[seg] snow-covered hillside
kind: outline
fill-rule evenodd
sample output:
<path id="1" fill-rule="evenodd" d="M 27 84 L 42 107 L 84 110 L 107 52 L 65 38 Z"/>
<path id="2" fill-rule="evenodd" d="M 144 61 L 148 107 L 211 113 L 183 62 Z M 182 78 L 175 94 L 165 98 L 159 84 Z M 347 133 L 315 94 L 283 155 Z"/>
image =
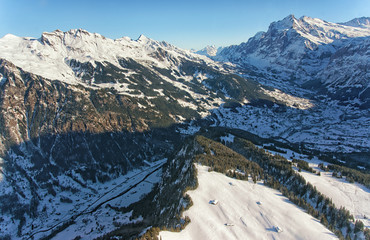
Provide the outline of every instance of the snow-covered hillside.
<path id="1" fill-rule="evenodd" d="M 189 87 L 189 82 L 195 78 L 200 82 L 214 77 L 212 73 L 208 71 L 197 70 L 197 65 L 191 74 L 180 66 L 188 63 L 208 66 L 216 72 L 225 72 L 221 65 L 203 56 L 176 47 L 166 42 L 161 42 L 150 39 L 142 35 L 136 40 L 125 37 L 113 40 L 96 33 L 91 33 L 81 29 L 73 29 L 66 32 L 58 30 L 51 32 L 44 32 L 39 39 L 35 39 L 27 37 L 19 37 L 9 34 L 0 39 L 0 58 L 10 62 L 23 70 L 43 77 L 47 79 L 60 81 L 74 85 L 80 84 L 86 87 L 95 89 L 100 88 L 113 89 L 121 94 L 137 98 L 145 98 L 149 96 L 169 96 L 162 89 L 167 87 L 164 83 L 169 84 L 176 89 L 186 92 L 196 99 L 206 98 L 206 95 Z M 138 74 L 142 74 L 143 68 L 156 77 L 160 85 L 156 86 L 152 79 L 146 76 L 137 80 Z M 198 105 L 185 100 L 178 99 L 179 104 L 185 107 L 196 109 Z M 151 85 L 151 94 L 144 93 L 140 88 L 142 84 Z M 215 102 L 207 102 L 204 107 L 211 108 L 214 103 L 219 104 L 223 101 L 219 98 L 215 98 Z"/>
<path id="2" fill-rule="evenodd" d="M 184 230 L 179 233 L 171 232 L 161 232 L 160 236 L 163 240 L 172 239 L 264 239 L 338 239 L 335 235 L 328 230 L 315 219 L 293 204 L 279 192 L 269 188 L 260 183 L 255 184 L 251 181 L 236 180 L 228 177 L 220 173 L 212 172 L 208 172 L 208 167 L 197 165 L 199 186 L 196 190 L 187 192 L 192 198 L 194 205 L 183 214 L 190 217 L 191 222 Z M 218 199 L 218 205 L 210 204 L 210 200 Z M 282 232 L 277 232 L 277 227 L 281 228 Z"/>
<path id="3" fill-rule="evenodd" d="M 318 72 L 317 76 L 328 89 L 329 94 L 333 94 L 337 98 L 343 100 L 347 100 L 354 96 L 357 96 L 359 103 L 364 102 L 369 102 L 370 96 L 370 72 L 366 69 L 370 69 L 370 37 L 363 37 L 354 39 L 350 42 L 337 50 L 331 57 L 329 62 L 323 69 Z"/>
<path id="4" fill-rule="evenodd" d="M 325 172 L 321 171 L 321 176 L 318 176 L 315 174 L 304 171 L 303 170 L 300 174 L 309 182 L 317 188 L 321 192 L 327 196 L 332 199 L 333 203 L 338 207 L 344 207 L 350 211 L 354 216 L 355 219 L 359 219 L 364 223 L 365 227 L 370 227 L 370 221 L 367 217 L 370 216 L 370 205 L 368 204 L 370 201 L 370 190 L 364 186 L 360 184 L 356 183 L 350 183 L 344 179 L 339 179 L 332 176 L 332 172 Z M 318 170 L 317 164 L 314 163 L 309 165 L 316 170 Z"/>
<path id="5" fill-rule="evenodd" d="M 321 163 L 326 167 L 327 163 L 320 161 L 317 157 L 311 158 L 307 155 L 295 152 L 289 149 L 280 149 L 287 153 L 277 152 L 267 150 L 273 154 L 278 154 L 289 160 L 296 158 L 306 161 L 316 172 L 320 172 L 320 175 L 303 170 L 299 171 L 295 168 L 296 172 L 305 178 L 307 182 L 311 183 L 314 186 L 322 193 L 326 196 L 330 198 L 337 207 L 345 207 L 353 215 L 355 220 L 361 220 L 366 227 L 370 227 L 370 219 L 367 217 L 370 216 L 370 206 L 368 203 L 370 200 L 370 190 L 365 186 L 358 183 L 349 183 L 344 177 L 342 178 L 333 177 L 333 171 L 323 171 L 317 165 Z"/>

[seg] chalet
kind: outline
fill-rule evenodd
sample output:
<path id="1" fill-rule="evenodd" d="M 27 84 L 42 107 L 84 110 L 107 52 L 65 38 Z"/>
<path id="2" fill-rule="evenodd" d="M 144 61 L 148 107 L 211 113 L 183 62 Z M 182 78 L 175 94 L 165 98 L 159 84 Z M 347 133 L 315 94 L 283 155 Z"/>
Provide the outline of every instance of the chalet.
<path id="1" fill-rule="evenodd" d="M 278 227 L 280 226 L 276 226 L 274 227 L 275 231 L 279 233 L 283 231 L 282 228 Z"/>

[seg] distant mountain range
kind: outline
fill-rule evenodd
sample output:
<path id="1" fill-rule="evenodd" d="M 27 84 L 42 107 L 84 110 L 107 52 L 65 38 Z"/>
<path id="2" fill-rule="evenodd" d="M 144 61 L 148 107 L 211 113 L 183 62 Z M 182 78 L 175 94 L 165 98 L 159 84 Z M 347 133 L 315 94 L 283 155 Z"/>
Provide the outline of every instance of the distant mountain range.
<path id="1" fill-rule="evenodd" d="M 223 48 L 215 54 L 215 50 L 208 56 L 215 60 L 233 63 L 246 72 L 246 76 L 261 75 L 273 82 L 276 79 L 293 82 L 294 84 L 329 94 L 333 98 L 342 100 L 355 99 L 366 108 L 370 106 L 370 76 L 368 71 L 370 62 L 369 42 L 370 32 L 370 18 L 357 18 L 345 23 L 331 23 L 315 18 L 305 17 L 297 18 L 291 15 L 282 20 L 272 23 L 266 32 L 260 32 L 246 42 L 233 46 Z M 197 53 L 207 55 L 206 51 L 202 50 Z"/>
<path id="2" fill-rule="evenodd" d="M 214 45 L 210 46 L 207 46 L 204 48 L 198 51 L 193 51 L 197 53 L 197 54 L 204 55 L 209 57 L 213 57 L 216 56 L 221 50 L 222 52 L 223 47 L 218 47 L 218 48 Z"/>

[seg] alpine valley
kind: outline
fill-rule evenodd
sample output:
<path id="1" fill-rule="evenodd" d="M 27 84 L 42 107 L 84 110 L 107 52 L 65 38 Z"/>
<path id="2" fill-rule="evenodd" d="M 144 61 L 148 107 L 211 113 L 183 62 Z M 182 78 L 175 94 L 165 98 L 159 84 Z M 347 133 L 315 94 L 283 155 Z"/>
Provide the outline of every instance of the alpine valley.
<path id="1" fill-rule="evenodd" d="M 251 207 L 247 216 L 236 216 L 240 224 L 221 222 L 222 233 L 217 231 L 219 239 L 240 239 L 257 237 L 261 239 L 294 239 L 298 236 L 289 220 L 293 216 L 302 220 L 300 233 L 313 229 L 322 233 L 316 238 L 369 239 L 370 161 L 370 18 L 358 18 L 345 23 L 332 23 L 309 17 L 296 18 L 291 15 L 282 20 L 272 23 L 266 32 L 261 32 L 240 45 L 218 48 L 212 46 L 196 52 L 181 49 L 166 42 L 160 42 L 141 35 L 136 41 L 126 37 L 113 40 L 81 29 L 45 32 L 37 39 L 6 34 L 0 41 L 0 239 L 157 239 L 171 234 L 159 230 L 190 231 L 197 225 L 207 230 L 211 221 L 224 221 L 225 216 L 236 209 L 226 208 L 227 201 L 211 207 L 207 187 L 216 189 L 226 181 L 245 180 L 240 184 L 249 194 L 234 189 L 218 197 L 229 196 L 230 204 L 243 208 L 234 212 L 241 214 L 254 198 L 259 198 L 258 207 Z M 196 209 L 202 196 L 207 198 L 204 214 L 214 216 L 213 220 L 198 218 L 190 209 Z M 280 219 L 274 223 L 261 209 L 279 212 Z M 213 239 L 212 226 L 202 235 L 188 235 Z M 261 227 L 249 227 L 254 218 Z M 188 239 L 176 234 L 168 239 Z M 225 206 L 222 214 L 214 211 Z M 309 240 L 310 233 L 301 238 Z M 254 230 L 265 235 L 254 235 Z"/>

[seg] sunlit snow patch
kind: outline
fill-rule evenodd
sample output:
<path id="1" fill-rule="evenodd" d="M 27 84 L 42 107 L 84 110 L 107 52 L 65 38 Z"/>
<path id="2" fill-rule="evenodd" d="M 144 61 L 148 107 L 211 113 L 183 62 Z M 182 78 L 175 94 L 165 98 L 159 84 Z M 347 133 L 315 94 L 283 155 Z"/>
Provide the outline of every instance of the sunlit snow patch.
<path id="1" fill-rule="evenodd" d="M 185 229 L 178 233 L 165 231 L 160 232 L 160 238 L 164 240 L 169 239 L 211 239 L 215 240 L 220 239 L 313 239 L 337 239 L 335 235 L 328 230 L 315 219 L 293 204 L 279 192 L 265 186 L 260 182 L 255 184 L 250 181 L 245 181 L 232 179 L 220 173 L 212 172 L 208 172 L 208 167 L 197 165 L 199 186 L 196 190 L 187 192 L 192 198 L 194 205 L 183 214 L 190 217 L 191 222 Z M 210 200 L 218 199 L 218 204 L 214 205 L 210 204 Z M 263 204 L 255 204 L 259 201 L 263 201 Z M 284 230 L 279 233 L 277 229 Z"/>
<path id="2" fill-rule="evenodd" d="M 308 109 L 314 107 L 314 104 L 308 99 L 301 98 L 290 95 L 283 92 L 277 89 L 274 89 L 274 91 L 271 91 L 264 89 L 263 88 L 262 92 L 274 98 L 279 101 L 284 102 L 287 106 L 303 110 Z"/>

